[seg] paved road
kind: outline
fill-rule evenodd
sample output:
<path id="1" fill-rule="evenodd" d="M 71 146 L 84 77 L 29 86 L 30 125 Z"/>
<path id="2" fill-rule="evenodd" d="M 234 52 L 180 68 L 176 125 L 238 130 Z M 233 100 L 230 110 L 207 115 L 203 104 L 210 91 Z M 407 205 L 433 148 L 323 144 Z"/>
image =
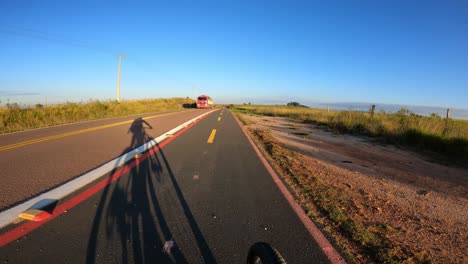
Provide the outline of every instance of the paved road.
<path id="1" fill-rule="evenodd" d="M 207 110 L 190 110 L 189 111 L 158 113 L 118 118 L 73 124 L 4 135 L 0 135 L 0 177 L 1 181 L 0 188 L 0 211 L 31 197 L 79 176 L 88 171 L 120 155 L 127 150 L 143 143 L 146 139 L 137 134 L 143 133 L 138 128 L 132 132 L 132 124 L 141 117 L 150 118 L 140 124 L 141 130 L 146 132 L 147 137 L 154 137 L 163 133 L 178 125 L 199 115 Z M 28 141 L 32 144 L 26 145 Z"/>
<path id="2" fill-rule="evenodd" d="M 0 261 L 11 263 L 224 263 L 245 263 L 248 247 L 258 241 L 269 242 L 278 249 L 289 263 L 327 263 L 326 258 L 278 189 L 231 114 L 225 109 L 213 113 L 166 144 L 153 154 L 92 196 L 23 237 L 0 248 Z M 133 147 L 133 141 L 115 136 L 109 142 L 126 142 L 119 150 Z M 165 241 L 176 241 L 170 255 L 162 252 Z M 151 137 L 143 131 L 133 139 L 139 142 Z M 206 142 L 213 133 L 212 143 Z M 97 144 L 99 140 L 88 139 L 93 142 Z M 18 224 L 9 228 L 22 227 Z"/>

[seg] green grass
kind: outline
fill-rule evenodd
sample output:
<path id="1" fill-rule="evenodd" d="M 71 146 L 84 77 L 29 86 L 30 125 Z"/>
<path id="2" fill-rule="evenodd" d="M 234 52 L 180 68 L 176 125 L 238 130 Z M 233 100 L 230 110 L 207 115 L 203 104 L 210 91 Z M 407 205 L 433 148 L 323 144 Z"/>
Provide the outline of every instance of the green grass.
<path id="1" fill-rule="evenodd" d="M 466 166 L 468 163 L 468 121 L 464 120 L 446 119 L 438 117 L 421 116 L 410 113 L 406 111 L 401 111 L 397 113 L 375 113 L 373 117 L 364 112 L 340 111 L 330 111 L 317 109 L 298 107 L 276 106 L 242 105 L 232 106 L 235 111 L 260 115 L 288 117 L 304 122 L 313 123 L 331 128 L 335 132 L 352 134 L 366 136 L 381 139 L 384 143 L 388 143 L 406 146 L 423 151 L 436 153 L 445 159 L 459 165 Z"/>
<path id="2" fill-rule="evenodd" d="M 0 134 L 13 132 L 36 128 L 76 122 L 123 116 L 180 109 L 193 106 L 194 101 L 190 99 L 176 98 L 158 99 L 132 100 L 119 102 L 113 101 L 90 101 L 86 103 L 69 103 L 46 106 L 38 105 L 34 107 L 19 107 L 18 104 L 8 104 L 8 106 L 0 109 Z"/>

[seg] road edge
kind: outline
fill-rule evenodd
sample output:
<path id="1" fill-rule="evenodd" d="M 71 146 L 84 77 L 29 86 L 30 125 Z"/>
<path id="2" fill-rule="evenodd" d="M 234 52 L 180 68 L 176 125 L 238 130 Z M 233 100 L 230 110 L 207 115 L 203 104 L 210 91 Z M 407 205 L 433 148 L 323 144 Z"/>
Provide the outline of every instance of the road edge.
<path id="1" fill-rule="evenodd" d="M 217 109 L 201 114 L 164 133 L 152 140 L 147 142 L 146 143 L 103 164 L 98 167 L 79 176 L 70 181 L 67 182 L 52 189 L 5 210 L 0 212 L 0 229 L 4 228 L 14 221 L 18 216 L 20 214 L 36 203 L 44 199 L 54 199 L 58 201 L 75 191 L 107 174 L 113 170 L 122 166 L 134 158 L 133 156 L 147 151 L 168 138 L 168 135 L 174 134 L 188 126 L 193 124 L 217 110 Z"/>
<path id="2" fill-rule="evenodd" d="M 314 239 L 332 264 L 342 264 L 347 263 L 341 256 L 338 252 L 331 244 L 325 236 L 306 214 L 302 208 L 294 198 L 294 196 L 290 193 L 288 189 L 264 156 L 250 136 L 236 115 L 231 111 L 230 111 L 239 126 L 250 143 L 252 147 L 269 173 L 275 183 L 293 210 Z"/>

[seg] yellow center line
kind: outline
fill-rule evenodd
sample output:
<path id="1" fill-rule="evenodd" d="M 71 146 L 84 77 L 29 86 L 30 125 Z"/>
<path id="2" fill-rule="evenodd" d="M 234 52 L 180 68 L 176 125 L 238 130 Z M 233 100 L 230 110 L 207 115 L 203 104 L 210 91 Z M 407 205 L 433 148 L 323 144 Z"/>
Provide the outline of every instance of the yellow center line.
<path id="1" fill-rule="evenodd" d="M 125 121 L 115 123 L 100 126 L 69 132 L 65 133 L 51 136 L 29 140 L 12 144 L 3 146 L 0 146 L 0 151 L 3 151 L 20 147 L 42 142 L 66 137 L 80 134 L 104 129 L 121 125 L 128 124 L 134 122 L 134 120 L 129 120 Z M 175 113 L 170 113 L 152 116 L 142 118 L 143 120 L 147 120 L 155 118 L 173 114 L 174 114 L 179 112 L 173 112 Z"/>
<path id="2" fill-rule="evenodd" d="M 209 144 L 213 143 L 215 137 L 216 131 L 216 129 L 213 129 L 207 141 L 207 143 L 211 143 Z"/>
<path id="3" fill-rule="evenodd" d="M 221 116 L 220 118 L 219 116 L 217 121 L 220 121 L 221 120 Z"/>

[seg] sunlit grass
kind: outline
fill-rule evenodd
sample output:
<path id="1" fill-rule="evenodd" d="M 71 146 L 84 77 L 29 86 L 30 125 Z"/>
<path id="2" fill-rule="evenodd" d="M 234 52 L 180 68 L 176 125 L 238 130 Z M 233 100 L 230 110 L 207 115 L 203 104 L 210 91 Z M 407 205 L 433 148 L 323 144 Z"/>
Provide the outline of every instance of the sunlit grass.
<path id="1" fill-rule="evenodd" d="M 262 115 L 287 117 L 302 121 L 326 126 L 336 131 L 340 132 L 379 138 L 385 142 L 414 147 L 421 150 L 435 152 L 452 158 L 462 164 L 466 163 L 468 159 L 468 121 L 464 120 L 447 119 L 436 116 L 419 116 L 405 110 L 400 111 L 397 113 L 386 113 L 382 112 L 376 113 L 372 116 L 368 113 L 364 112 L 342 111 L 331 111 L 301 107 L 281 106 L 247 105 L 232 106 L 238 111 Z"/>
<path id="2" fill-rule="evenodd" d="M 355 207 L 356 201 L 335 186 L 327 184 L 316 176 L 311 174 L 305 169 L 307 166 L 296 153 L 283 147 L 271 134 L 268 130 L 256 129 L 251 128 L 249 131 L 260 148 L 267 156 L 273 160 L 275 168 L 279 171 L 301 205 L 310 217 L 317 208 L 319 213 L 330 221 L 330 227 L 347 239 L 349 243 L 353 244 L 360 256 L 358 263 L 373 261 L 375 263 L 399 263 L 405 260 L 409 260 L 421 252 L 406 252 L 396 251 L 394 246 L 395 242 L 390 238 L 388 230 L 389 225 L 368 221 L 364 221 L 354 216 L 357 214 Z M 422 258 L 421 263 L 431 263 L 430 259 Z"/>
<path id="3" fill-rule="evenodd" d="M 6 107 L 0 108 L 0 134 L 35 128 L 75 122 L 123 116 L 172 110 L 182 109 L 184 104 L 193 104 L 195 100 L 180 98 L 170 98 L 168 99 L 157 99 L 129 100 L 120 102 L 112 101 L 101 101 L 95 100 L 84 103 L 69 103 L 46 106 L 38 105 L 31 107 L 20 107 L 16 104 L 10 104 Z"/>

